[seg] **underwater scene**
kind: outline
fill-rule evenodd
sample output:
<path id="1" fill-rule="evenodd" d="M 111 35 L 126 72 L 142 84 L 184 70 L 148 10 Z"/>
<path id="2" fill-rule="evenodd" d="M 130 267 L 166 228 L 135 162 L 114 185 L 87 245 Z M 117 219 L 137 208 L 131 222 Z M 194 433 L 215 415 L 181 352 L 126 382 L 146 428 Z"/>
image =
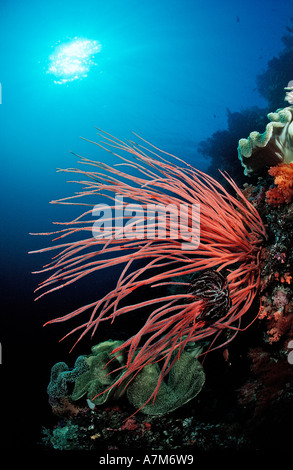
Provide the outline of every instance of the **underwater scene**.
<path id="1" fill-rule="evenodd" d="M 293 1 L 171 0 L 93 0 L 60 2 L 1 0 L 0 5 L 0 39 L 1 273 L 0 377 L 1 383 L 1 449 L 57 456 L 80 450 L 94 456 L 97 465 L 196 465 L 197 456 L 217 453 L 286 452 L 292 448 L 293 402 L 293 40 Z"/>

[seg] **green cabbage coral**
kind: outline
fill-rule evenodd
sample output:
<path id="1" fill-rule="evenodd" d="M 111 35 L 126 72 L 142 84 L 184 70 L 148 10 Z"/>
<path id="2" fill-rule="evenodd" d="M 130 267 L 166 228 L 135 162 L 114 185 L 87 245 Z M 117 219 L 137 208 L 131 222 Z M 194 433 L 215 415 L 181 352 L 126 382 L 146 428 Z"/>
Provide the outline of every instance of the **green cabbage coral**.
<path id="1" fill-rule="evenodd" d="M 139 373 L 127 388 L 127 396 L 129 401 L 132 405 L 146 414 L 151 415 L 163 415 L 180 407 L 195 397 L 201 390 L 205 381 L 205 376 L 202 365 L 195 357 L 202 351 L 197 347 L 189 347 L 188 350 L 183 350 L 178 361 L 176 361 L 169 373 L 167 378 L 161 384 L 155 399 L 155 401 L 147 401 L 156 387 L 160 374 L 160 368 L 157 363 L 148 365 Z"/>
<path id="2" fill-rule="evenodd" d="M 134 377 L 118 386 L 114 385 L 117 380 L 122 377 L 125 369 L 126 357 L 122 354 L 116 357 L 111 356 L 112 351 L 123 342 L 110 340 L 98 344 L 92 348 L 90 356 L 79 356 L 72 370 L 63 362 L 55 364 L 52 368 L 48 392 L 51 404 L 65 397 L 74 402 L 86 396 L 94 405 L 101 405 L 112 399 L 117 399 L 125 393 L 130 404 L 144 413 L 150 415 L 163 415 L 182 406 L 196 396 L 201 390 L 205 381 L 205 376 L 202 365 L 196 358 L 201 353 L 201 348 L 192 343 L 181 352 L 180 359 L 175 362 L 168 375 L 161 384 L 155 400 L 149 400 L 157 385 L 161 370 L 157 363 L 147 365 Z M 69 390 L 69 383 L 74 383 L 72 394 Z"/>
<path id="3" fill-rule="evenodd" d="M 110 340 L 100 343 L 92 348 L 92 354 L 88 356 L 85 356 L 85 360 L 89 367 L 89 370 L 80 375 L 76 380 L 74 389 L 71 398 L 74 402 L 75 401 L 86 395 L 88 399 L 96 405 L 100 405 L 108 401 L 115 394 L 115 398 L 119 398 L 123 393 L 124 386 L 119 388 L 112 388 L 112 386 L 117 379 L 122 373 L 116 372 L 116 369 L 124 365 L 124 358 L 122 354 L 119 356 L 114 358 L 110 355 L 115 348 L 120 346 L 123 342 Z"/>

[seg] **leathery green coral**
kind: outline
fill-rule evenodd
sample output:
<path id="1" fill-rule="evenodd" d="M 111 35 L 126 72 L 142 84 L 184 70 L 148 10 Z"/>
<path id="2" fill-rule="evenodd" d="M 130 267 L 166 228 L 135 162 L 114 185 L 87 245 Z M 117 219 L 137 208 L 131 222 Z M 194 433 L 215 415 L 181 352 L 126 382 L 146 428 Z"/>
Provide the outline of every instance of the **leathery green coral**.
<path id="1" fill-rule="evenodd" d="M 175 410 L 194 398 L 201 390 L 205 381 L 205 376 L 202 365 L 195 357 L 200 353 L 200 349 L 194 345 L 189 345 L 188 349 L 183 350 L 179 360 L 175 362 L 167 378 L 161 384 L 155 399 L 148 402 L 149 397 L 157 385 L 160 374 L 160 369 L 157 363 L 148 365 L 141 371 L 131 383 L 127 390 L 127 395 L 129 402 L 138 409 L 142 408 L 143 413 L 150 415 L 162 415 Z"/>
<path id="2" fill-rule="evenodd" d="M 200 347 L 195 344 L 190 344 L 181 352 L 179 360 L 174 364 L 165 380 L 160 385 L 155 401 L 149 399 L 157 385 L 160 374 L 160 366 L 156 363 L 147 365 L 133 379 L 122 384 L 118 387 L 111 387 L 116 382 L 117 378 L 122 377 L 126 358 L 122 354 L 114 359 L 111 355 L 112 351 L 123 342 L 108 340 L 93 347 L 90 355 L 78 357 L 72 370 L 64 363 L 57 363 L 52 368 L 48 392 L 51 405 L 65 398 L 73 402 L 85 397 L 95 405 L 101 405 L 111 399 L 118 399 L 125 393 L 130 404 L 144 413 L 150 415 L 163 415 L 182 406 L 196 396 L 201 390 L 205 381 L 205 376 L 202 365 L 197 358 L 201 351 Z M 70 395 L 68 383 L 74 383 L 73 391 Z"/>
<path id="3" fill-rule="evenodd" d="M 270 121 L 267 125 L 264 133 L 260 133 L 256 131 L 251 132 L 248 138 L 239 140 L 238 149 L 238 156 L 244 169 L 245 175 L 250 175 L 268 166 L 272 166 L 281 163 L 288 163 L 293 162 L 293 107 L 290 106 L 285 108 L 276 110 L 276 112 L 270 113 L 267 116 Z"/>

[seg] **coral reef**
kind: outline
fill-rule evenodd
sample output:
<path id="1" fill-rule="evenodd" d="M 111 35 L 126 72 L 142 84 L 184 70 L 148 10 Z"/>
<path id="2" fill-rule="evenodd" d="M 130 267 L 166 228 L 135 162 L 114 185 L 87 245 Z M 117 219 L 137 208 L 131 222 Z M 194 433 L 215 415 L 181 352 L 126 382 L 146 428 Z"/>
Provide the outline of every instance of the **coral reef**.
<path id="1" fill-rule="evenodd" d="M 292 277 L 293 254 L 291 249 L 293 242 L 292 226 L 293 222 L 293 208 L 291 191 L 292 183 L 292 165 L 281 164 L 270 168 L 266 178 L 259 178 L 257 185 L 246 185 L 244 191 L 249 199 L 253 201 L 264 221 L 268 235 L 268 239 L 261 253 L 261 274 L 260 311 L 256 324 L 257 339 L 256 344 L 250 344 L 247 353 L 250 363 L 250 371 L 249 378 L 238 390 L 239 403 L 243 405 L 251 414 L 250 422 L 255 423 L 256 419 L 265 424 L 265 415 L 273 410 L 275 416 L 280 408 L 290 410 L 290 405 L 293 376 L 293 371 L 288 359 L 290 343 L 293 337 L 293 310 Z M 276 188 L 279 192 L 278 200 L 271 191 Z M 273 176 L 276 186 L 272 189 L 270 176 Z M 282 415 L 284 427 L 286 421 Z"/>
<path id="2" fill-rule="evenodd" d="M 192 455 L 194 451 L 210 451 L 227 449 L 242 450 L 251 447 L 249 436 L 243 434 L 241 426 L 232 423 L 230 419 L 226 422 L 209 421 L 210 416 L 208 403 L 202 403 L 203 410 L 206 415 L 206 419 L 198 408 L 188 408 L 187 412 L 159 418 L 155 417 L 147 417 L 138 414 L 135 418 L 129 418 L 127 409 L 125 405 L 103 408 L 97 408 L 93 411 L 86 409 L 82 410 L 78 416 L 72 418 L 65 423 L 61 423 L 52 430 L 44 429 L 43 433 L 42 446 L 47 449 L 62 450 L 98 450 L 103 456 L 107 451 L 111 457 L 119 452 L 128 452 L 132 455 L 143 455 L 153 449 L 157 452 L 166 451 L 175 455 L 184 452 Z M 200 418 L 196 417 L 200 414 Z"/>
<path id="3" fill-rule="evenodd" d="M 245 184 L 243 193 L 257 209 L 263 218 L 268 237 L 261 253 L 261 296 L 251 308 L 250 320 L 253 324 L 223 351 L 217 350 L 207 355 L 203 365 L 206 381 L 201 391 L 194 400 L 189 400 L 185 405 L 162 416 L 148 415 L 140 412 L 131 418 L 134 408 L 130 404 L 125 393 L 115 404 L 111 401 L 104 405 L 96 405 L 93 410 L 80 400 L 71 403 L 71 413 L 68 412 L 68 400 L 64 399 L 59 405 L 58 414 L 62 419 L 53 430 L 45 429 L 41 445 L 46 448 L 63 449 L 94 449 L 112 452 L 119 450 L 129 451 L 164 450 L 180 451 L 215 450 L 225 449 L 250 450 L 271 449 L 272 434 L 276 451 L 291 445 L 291 435 L 288 431 L 293 411 L 293 371 L 289 356 L 293 335 L 292 254 L 293 236 L 292 228 L 293 216 L 293 204 L 284 202 L 278 205 L 270 204 L 267 196 L 272 184 L 272 177 L 269 173 L 265 178 L 259 177 L 257 184 Z M 174 284 L 174 289 L 179 290 L 180 286 Z M 143 385 L 147 382 L 141 375 Z M 74 366 L 73 371 L 79 377 Z"/>
<path id="4" fill-rule="evenodd" d="M 250 184 L 244 184 L 242 193 L 261 217 L 267 236 L 261 250 L 257 252 L 260 274 L 258 279 L 259 295 L 253 296 L 245 315 L 244 331 L 233 342 L 229 342 L 233 329 L 226 332 L 222 347 L 207 354 L 201 367 L 196 359 L 183 355 L 191 352 L 186 349 L 181 354 L 185 367 L 179 371 L 177 381 L 174 367 L 180 367 L 180 361 L 175 362 L 160 382 L 156 393 L 157 403 L 164 406 L 163 412 L 147 414 L 152 405 L 148 400 L 144 385 L 158 383 L 159 370 L 156 363 L 143 364 L 133 382 L 138 400 L 126 392 L 131 389 L 131 382 L 125 389 L 117 387 L 105 392 L 111 383 L 111 375 L 105 376 L 111 348 L 102 361 L 96 360 L 97 354 L 80 356 L 71 371 L 65 363 L 54 366 L 48 390 L 53 411 L 61 418 L 53 430 L 44 429 L 43 446 L 56 449 L 100 449 L 110 451 L 139 449 L 144 450 L 170 450 L 267 449 L 270 453 L 273 441 L 274 451 L 291 445 L 291 435 L 286 426 L 292 426 L 293 402 L 292 346 L 293 342 L 292 255 L 293 236 L 292 231 L 293 214 L 292 199 L 292 107 L 279 109 L 283 99 L 283 85 L 287 83 L 285 100 L 292 105 L 292 87 L 290 81 L 293 65 L 293 28 L 287 28 L 287 35 L 283 37 L 284 50 L 270 61 L 266 71 L 257 78 L 257 86 L 260 93 L 268 102 L 267 109 L 250 108 L 237 112 L 228 112 L 228 130 L 219 131 L 200 144 L 199 152 L 211 160 L 208 173 L 228 183 L 224 176 L 219 176 L 218 169 L 226 171 L 241 184 L 248 179 L 240 173 L 241 167 L 236 152 L 237 143 L 243 135 L 250 135 L 250 139 L 244 139 L 241 157 L 250 176 Z M 190 384 L 194 376 L 199 378 L 194 395 L 182 387 L 181 380 L 189 364 L 195 364 L 195 371 L 188 371 L 186 384 Z M 191 273 L 182 272 L 181 281 L 174 285 L 172 295 L 182 295 L 181 284 L 192 283 Z M 86 403 L 86 398 L 103 389 L 102 397 Z M 171 406 L 165 406 L 159 395 L 162 391 L 162 397 L 171 397 Z M 145 413 L 139 412 L 133 418 L 133 410 L 145 405 Z M 118 366 L 125 363 L 124 353 L 120 351 Z M 251 129 L 267 129 L 264 133 L 250 133 Z M 63 259 L 58 259 L 59 267 L 66 263 L 66 251 Z M 230 296 L 227 290 L 222 299 L 228 303 Z M 74 253 L 78 262 L 80 247 Z M 49 284 L 57 280 L 52 274 Z M 132 282 L 130 291 L 138 287 Z M 267 125 L 265 115 L 272 121 Z M 100 164 L 98 172 L 106 168 Z M 64 282 L 71 282 L 72 274 Z M 268 113 L 273 109 L 277 109 L 276 113 Z M 62 271 L 59 278 L 65 280 Z M 119 397 L 119 401 L 113 403 L 113 399 Z M 121 290 L 116 295 L 121 299 Z M 98 384 L 94 379 L 98 373 Z M 114 176 L 122 173 L 114 171 Z M 255 170 L 261 175 L 258 179 Z M 163 185 L 160 178 L 158 186 Z M 90 191 L 94 187 L 89 183 Z M 243 202 L 239 192 L 237 196 Z"/>
<path id="5" fill-rule="evenodd" d="M 208 351 L 222 347 L 231 341 L 242 328 L 241 323 L 257 295 L 260 279 L 259 254 L 266 235 L 262 220 L 253 205 L 246 199 L 237 185 L 228 175 L 223 175 L 230 187 L 230 192 L 210 176 L 196 169 L 171 155 L 166 159 L 166 153 L 141 139 L 138 143 L 123 141 L 103 132 L 98 133 L 106 141 L 97 145 L 108 150 L 115 148 L 117 157 L 138 173 L 121 172 L 117 167 L 83 158 L 81 162 L 91 166 L 93 171 L 85 171 L 80 168 L 63 170 L 79 174 L 89 179 L 78 182 L 86 186 L 82 192 L 55 203 L 76 204 L 76 198 L 88 207 L 92 196 L 106 195 L 117 207 L 116 192 L 119 187 L 121 225 L 118 234 L 112 226 L 112 207 L 106 206 L 111 213 L 107 218 L 111 223 L 105 225 L 101 234 L 98 230 L 98 222 L 89 228 L 88 210 L 70 222 L 57 223 L 65 227 L 53 233 L 55 239 L 69 237 L 70 242 L 49 246 L 36 252 L 57 250 L 58 254 L 41 271 L 49 274 L 36 290 L 44 289 L 38 298 L 77 282 L 83 277 L 117 265 L 122 266 L 116 286 L 103 296 L 47 323 L 59 323 L 73 318 L 80 319 L 80 323 L 64 337 L 79 332 L 75 344 L 90 332 L 94 334 L 101 323 L 106 320 L 113 321 L 117 318 L 144 307 L 148 308 L 148 318 L 142 327 L 113 350 L 111 354 L 116 357 L 127 354 L 125 365 L 117 364 L 117 370 L 123 371 L 109 387 L 117 389 L 149 365 L 160 362 L 157 384 L 148 400 L 156 399 L 163 381 L 180 357 L 186 346 L 204 340 L 208 342 Z M 174 277 L 189 274 L 194 276 L 191 290 L 189 282 L 182 283 L 182 293 L 162 296 L 160 288 L 174 282 Z M 123 197 L 130 198 L 141 206 L 139 220 L 131 218 L 132 211 Z M 150 296 L 133 304 L 131 295 L 134 291 L 138 292 L 143 287 L 149 287 Z M 150 223 L 146 215 L 149 211 L 149 202 L 154 213 Z M 140 259 L 145 263 L 136 269 L 132 265 Z M 91 237 L 82 238 L 82 234 L 91 231 Z M 81 319 L 82 315 L 90 315 L 85 323 Z M 158 231 L 149 237 L 150 228 Z M 200 205 L 200 238 L 198 209 Z M 74 234 L 78 234 L 80 238 L 70 238 Z M 165 212 L 171 212 L 168 220 Z M 158 203 L 154 210 L 153 200 Z"/>
<path id="6" fill-rule="evenodd" d="M 289 167 L 289 175 L 293 167 L 290 165 L 281 165 L 268 170 L 268 175 L 278 175 L 285 174 L 285 179 L 281 186 L 285 191 L 278 202 L 271 196 L 272 189 L 271 184 L 271 180 L 268 176 L 267 179 L 259 178 L 257 185 L 245 185 L 244 193 L 255 205 L 262 216 L 268 233 L 268 239 L 262 250 L 261 257 L 261 303 L 259 319 L 265 319 L 270 322 L 268 330 L 275 333 L 268 336 L 269 342 L 273 342 L 272 335 L 277 340 L 284 335 L 284 328 L 286 323 L 289 330 L 292 320 L 291 316 L 292 310 L 292 264 L 293 258 L 291 248 L 293 241 L 292 227 L 293 219 L 293 206 L 291 201 L 291 197 L 284 197 L 290 193 L 286 190 L 291 188 L 292 183 L 292 179 L 287 178 L 287 171 L 284 172 L 284 167 Z"/>

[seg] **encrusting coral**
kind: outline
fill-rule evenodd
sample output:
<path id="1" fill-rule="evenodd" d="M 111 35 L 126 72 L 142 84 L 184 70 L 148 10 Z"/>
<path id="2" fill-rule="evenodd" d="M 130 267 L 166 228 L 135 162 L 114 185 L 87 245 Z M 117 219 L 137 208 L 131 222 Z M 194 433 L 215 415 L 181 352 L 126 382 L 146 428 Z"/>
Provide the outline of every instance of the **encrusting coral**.
<path id="1" fill-rule="evenodd" d="M 281 351 L 285 351 L 288 343 L 293 335 L 293 323 L 292 282 L 293 274 L 292 270 L 293 258 L 292 250 L 293 242 L 293 235 L 292 231 L 293 221 L 292 188 L 293 164 L 280 164 L 269 168 L 267 178 L 260 177 L 256 185 L 245 185 L 244 192 L 249 200 L 253 202 L 258 211 L 261 215 L 267 230 L 268 239 L 264 245 L 261 253 L 260 308 L 258 319 L 262 324 L 265 331 L 263 335 L 268 344 L 278 343 Z M 275 178 L 272 186 L 270 176 Z"/>

